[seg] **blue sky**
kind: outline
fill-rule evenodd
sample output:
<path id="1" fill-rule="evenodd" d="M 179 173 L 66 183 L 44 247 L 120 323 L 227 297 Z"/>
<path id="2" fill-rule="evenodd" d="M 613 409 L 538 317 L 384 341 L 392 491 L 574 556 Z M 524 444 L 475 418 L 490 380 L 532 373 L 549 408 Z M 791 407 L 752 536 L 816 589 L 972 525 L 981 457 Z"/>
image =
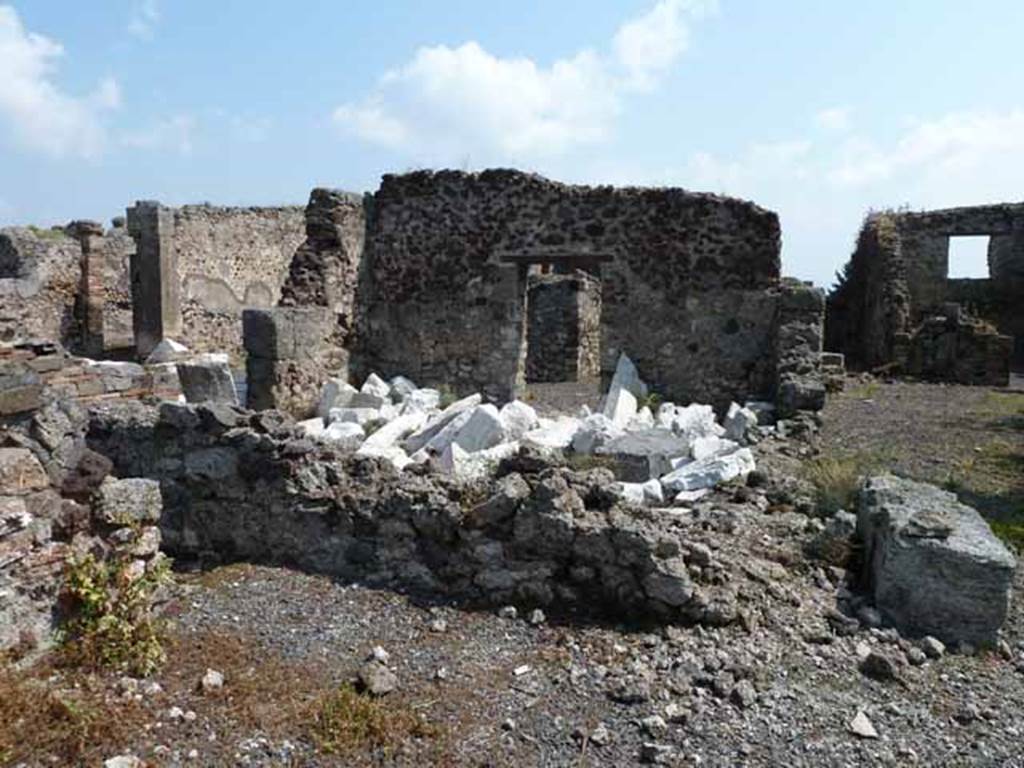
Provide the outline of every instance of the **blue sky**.
<path id="1" fill-rule="evenodd" d="M 517 166 L 570 182 L 673 185 L 749 198 L 781 214 L 784 271 L 826 285 L 847 256 L 866 210 L 907 205 L 914 209 L 1024 199 L 1024 59 L 1019 55 L 1024 6 L 1020 0 L 860 0 L 856 3 L 813 0 L 493 0 L 383 0 L 377 3 L 168 0 L 0 0 L 0 223 L 62 223 L 75 217 L 108 220 L 135 199 L 232 204 L 302 203 L 316 184 L 371 191 L 382 173 L 421 167 Z M 975 250 L 961 271 L 979 271 L 982 259 Z"/>

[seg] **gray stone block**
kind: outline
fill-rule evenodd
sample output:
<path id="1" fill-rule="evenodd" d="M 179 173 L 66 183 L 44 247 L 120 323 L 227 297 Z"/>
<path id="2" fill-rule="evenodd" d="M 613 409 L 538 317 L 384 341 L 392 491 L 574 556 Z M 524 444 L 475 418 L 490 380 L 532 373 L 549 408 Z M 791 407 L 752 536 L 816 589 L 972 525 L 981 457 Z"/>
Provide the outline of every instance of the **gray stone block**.
<path id="1" fill-rule="evenodd" d="M 1009 609 L 1011 588 L 1016 561 L 975 510 L 959 502 L 956 496 L 933 486 L 891 476 L 870 477 L 861 493 L 857 530 L 865 549 L 864 579 L 882 616 L 902 631 L 915 636 L 932 635 L 948 643 L 992 645 Z"/>
<path id="2" fill-rule="evenodd" d="M 159 521 L 162 509 L 162 499 L 159 482 L 155 480 L 139 478 L 117 479 L 107 476 L 93 495 L 93 508 L 96 519 L 109 525 L 126 526 L 138 523 L 151 523 Z"/>
<path id="3" fill-rule="evenodd" d="M 217 359 L 203 358 L 195 358 L 177 363 L 177 370 L 183 394 L 189 403 L 210 402 L 238 405 L 237 394 L 229 366 L 226 362 Z"/>

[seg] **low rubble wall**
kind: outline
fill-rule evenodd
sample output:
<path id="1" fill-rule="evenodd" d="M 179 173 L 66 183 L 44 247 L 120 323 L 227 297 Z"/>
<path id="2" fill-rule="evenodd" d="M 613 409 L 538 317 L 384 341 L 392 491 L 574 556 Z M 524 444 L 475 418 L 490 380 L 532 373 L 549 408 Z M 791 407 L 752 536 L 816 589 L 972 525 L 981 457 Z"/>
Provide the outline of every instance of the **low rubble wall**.
<path id="1" fill-rule="evenodd" d="M 48 641 L 61 618 L 60 600 L 69 558 L 90 555 L 101 561 L 113 556 L 130 560 L 132 577 L 138 577 L 159 563 L 160 532 L 154 524 L 160 517 L 159 485 L 149 480 L 117 480 L 109 476 L 112 462 L 87 448 L 84 438 L 88 422 L 87 410 L 74 400 L 51 400 L 38 409 L 24 410 L 14 415 L 0 415 L 0 650 L 25 655 Z"/>
<path id="2" fill-rule="evenodd" d="M 0 345 L 0 416 L 32 411 L 42 406 L 45 400 L 60 397 L 87 403 L 105 400 L 139 399 L 149 397 L 174 400 L 181 392 L 175 366 L 170 364 L 144 366 L 126 362 L 98 361 L 70 356 L 58 345 L 46 342 Z"/>
<path id="3" fill-rule="evenodd" d="M 122 402 L 94 410 L 89 445 L 112 460 L 117 474 L 158 479 L 165 503 L 161 524 L 168 553 L 203 563 L 238 560 L 290 565 L 347 579 L 491 605 L 517 602 L 684 622 L 728 623 L 737 617 L 734 590 L 696 567 L 702 552 L 690 553 L 686 541 L 653 511 L 622 505 L 607 470 L 576 472 L 521 455 L 506 461 L 493 480 L 464 484 L 432 471 L 430 464 L 400 474 L 379 458 L 350 458 L 305 438 L 280 412 L 252 413 L 224 406 L 163 404 L 158 408 Z"/>

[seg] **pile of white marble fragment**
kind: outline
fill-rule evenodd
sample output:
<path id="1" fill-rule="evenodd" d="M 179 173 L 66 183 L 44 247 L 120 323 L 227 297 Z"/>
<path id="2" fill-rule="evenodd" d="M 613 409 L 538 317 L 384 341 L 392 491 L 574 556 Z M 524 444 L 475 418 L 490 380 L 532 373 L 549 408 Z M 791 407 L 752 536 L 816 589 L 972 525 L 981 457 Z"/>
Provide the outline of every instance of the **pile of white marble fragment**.
<path id="1" fill-rule="evenodd" d="M 491 473 L 502 459 L 516 454 L 523 445 L 541 450 L 601 456 L 627 464 L 645 479 L 641 482 L 619 482 L 617 487 L 624 497 L 637 503 L 657 506 L 692 502 L 720 483 L 744 477 L 756 468 L 753 455 L 746 443 L 757 434 L 757 411 L 771 406 L 754 402 L 743 408 L 733 403 L 720 425 L 710 405 L 661 403 L 655 412 L 639 404 L 647 399 L 647 390 L 630 359 L 621 356 L 601 412 L 593 413 L 585 405 L 577 416 L 539 417 L 532 406 L 517 399 L 500 407 L 482 401 L 481 394 L 473 394 L 442 407 L 439 390 L 419 387 L 401 375 L 387 381 L 372 373 L 358 390 L 343 379 L 330 379 L 322 389 L 317 417 L 299 424 L 310 437 L 365 456 L 383 457 L 399 469 L 435 457 L 445 471 L 465 480 L 480 479 Z"/>

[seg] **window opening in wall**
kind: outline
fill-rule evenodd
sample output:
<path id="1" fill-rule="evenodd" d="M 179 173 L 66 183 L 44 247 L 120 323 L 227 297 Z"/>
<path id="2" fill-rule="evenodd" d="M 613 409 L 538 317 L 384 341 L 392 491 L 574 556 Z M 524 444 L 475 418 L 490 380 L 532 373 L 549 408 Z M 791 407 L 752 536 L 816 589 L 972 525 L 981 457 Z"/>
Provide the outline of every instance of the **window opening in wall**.
<path id="1" fill-rule="evenodd" d="M 948 275 L 949 279 L 966 278 L 989 278 L 988 253 L 990 237 L 986 236 L 957 236 L 949 238 L 948 267 Z"/>

